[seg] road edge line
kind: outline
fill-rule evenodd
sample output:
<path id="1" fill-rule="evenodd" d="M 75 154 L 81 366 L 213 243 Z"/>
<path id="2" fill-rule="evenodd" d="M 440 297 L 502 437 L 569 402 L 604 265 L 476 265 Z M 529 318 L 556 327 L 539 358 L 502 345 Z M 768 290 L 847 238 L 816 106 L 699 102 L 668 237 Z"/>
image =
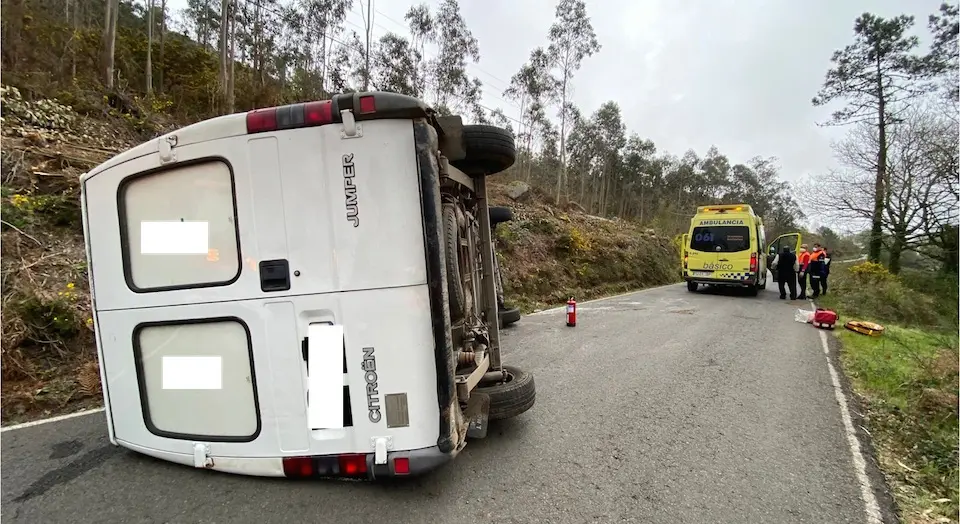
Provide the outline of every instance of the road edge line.
<path id="1" fill-rule="evenodd" d="M 849 407 L 849 403 L 840 381 L 838 371 L 831 360 L 828 339 L 825 331 L 817 329 L 827 364 L 836 399 L 840 409 L 846 439 L 852 455 L 856 475 L 860 489 L 866 519 L 869 524 L 884 524 L 882 513 L 867 471 L 867 459 L 863 452 L 859 437 L 853 425 Z M 811 311 L 816 312 L 817 307 L 815 303 L 811 303 Z"/>
<path id="2" fill-rule="evenodd" d="M 578 306 L 622 297 L 668 287 L 678 285 L 682 282 L 673 283 L 639 289 L 619 294 L 589 300 L 581 302 L 577 302 Z M 566 305 L 563 305 L 552 308 L 531 313 L 524 315 L 525 316 L 535 316 L 554 312 L 566 310 Z"/>
<path id="3" fill-rule="evenodd" d="M 19 429 L 23 429 L 48 423 L 57 422 L 70 419 L 93 414 L 103 412 L 105 408 L 102 407 L 96 408 L 54 417 L 27 422 L 10 426 L 6 426 L 0 427 L 0 433 Z"/>

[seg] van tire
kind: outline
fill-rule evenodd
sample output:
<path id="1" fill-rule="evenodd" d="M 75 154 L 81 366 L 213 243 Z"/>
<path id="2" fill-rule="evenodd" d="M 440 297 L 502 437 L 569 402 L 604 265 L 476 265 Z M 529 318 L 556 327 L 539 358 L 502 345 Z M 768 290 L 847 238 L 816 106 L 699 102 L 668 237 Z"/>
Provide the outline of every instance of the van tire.
<path id="1" fill-rule="evenodd" d="M 454 204 L 444 204 L 442 208 L 444 237 L 445 258 L 447 273 L 448 301 L 452 321 L 457 321 L 463 318 L 466 307 L 466 301 L 459 264 L 459 229 Z"/>
<path id="2" fill-rule="evenodd" d="M 502 366 L 507 373 L 508 381 L 489 386 L 479 387 L 474 391 L 490 396 L 489 416 L 489 420 L 502 420 L 514 417 L 528 411 L 535 403 L 536 392 L 533 374 L 512 366 Z"/>
<path id="3" fill-rule="evenodd" d="M 758 285 L 752 285 L 748 287 L 748 295 L 752 297 L 755 297 L 759 295 L 759 291 L 760 289 Z"/>
<path id="4" fill-rule="evenodd" d="M 688 281 L 687 283 L 687 287 L 688 291 L 692 292 L 696 292 L 698 287 L 697 283 L 692 281 Z"/>
<path id="5" fill-rule="evenodd" d="M 513 215 L 512 210 L 508 207 L 496 206 L 492 206 L 488 208 L 489 210 L 489 216 L 491 227 L 493 227 L 500 223 L 511 221 L 513 220 Z"/>
<path id="6" fill-rule="evenodd" d="M 517 308 L 511 308 L 507 309 L 502 306 L 501 307 L 498 312 L 498 316 L 500 321 L 500 328 L 510 325 L 519 321 L 521 317 L 521 311 Z"/>
<path id="7" fill-rule="evenodd" d="M 513 135 L 507 130 L 496 126 L 488 125 L 464 125 L 462 129 L 465 152 L 465 158 L 450 162 L 453 166 L 472 177 L 482 177 L 499 173 L 514 165 L 516 158 L 516 148 Z"/>

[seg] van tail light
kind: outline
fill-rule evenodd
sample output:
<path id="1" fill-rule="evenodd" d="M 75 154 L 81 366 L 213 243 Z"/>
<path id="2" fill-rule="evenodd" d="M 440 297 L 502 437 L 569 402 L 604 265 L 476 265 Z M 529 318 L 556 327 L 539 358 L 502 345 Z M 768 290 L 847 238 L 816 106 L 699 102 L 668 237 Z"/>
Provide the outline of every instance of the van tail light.
<path id="1" fill-rule="evenodd" d="M 366 455 L 360 454 L 354 454 L 352 455 L 340 455 L 338 458 L 340 469 L 340 474 L 343 476 L 356 476 L 360 475 L 365 476 L 367 472 L 367 459 Z"/>
<path id="2" fill-rule="evenodd" d="M 756 252 L 751 254 L 750 263 L 750 271 L 755 272 L 758 270 L 758 260 Z"/>
<path id="3" fill-rule="evenodd" d="M 367 114 L 376 112 L 376 107 L 375 98 L 372 94 L 367 96 L 363 96 L 359 98 L 359 114 Z"/>
<path id="4" fill-rule="evenodd" d="M 368 477 L 367 454 L 343 454 L 341 455 L 317 456 L 285 457 L 282 460 L 284 476 L 288 478 L 301 478 L 318 477 L 363 478 Z M 400 473 L 401 466 L 397 465 L 395 460 L 395 470 Z M 409 473 L 409 462 L 406 462 L 406 472 Z"/>
<path id="5" fill-rule="evenodd" d="M 408 457 L 398 457 L 394 459 L 394 473 L 398 475 L 406 475 L 410 473 L 410 466 Z"/>
<path id="6" fill-rule="evenodd" d="M 683 268 L 686 269 L 687 269 L 688 265 L 688 253 L 684 252 L 683 263 Z"/>
<path id="7" fill-rule="evenodd" d="M 253 110 L 246 113 L 246 121 L 247 133 L 251 134 L 324 125 L 333 123 L 332 101 L 326 100 Z"/>
<path id="8" fill-rule="evenodd" d="M 307 477 L 313 476 L 315 470 L 312 457 L 286 457 L 282 459 L 284 474 L 287 478 Z"/>

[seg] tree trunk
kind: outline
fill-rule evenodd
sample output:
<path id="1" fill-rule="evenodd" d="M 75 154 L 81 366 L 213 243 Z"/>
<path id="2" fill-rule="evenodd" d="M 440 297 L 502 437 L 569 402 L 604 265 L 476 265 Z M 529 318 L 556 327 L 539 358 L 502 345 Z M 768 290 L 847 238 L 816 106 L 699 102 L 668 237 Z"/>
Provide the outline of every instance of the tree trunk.
<path id="1" fill-rule="evenodd" d="M 72 22 L 73 34 L 71 38 L 71 80 L 76 79 L 77 65 L 77 49 L 79 45 L 78 41 L 79 35 L 80 20 L 79 13 L 79 0 L 72 0 Z"/>
<path id="2" fill-rule="evenodd" d="M 235 55 L 236 47 L 236 0 L 230 0 L 229 18 L 230 24 L 229 40 L 230 46 L 228 58 L 229 62 L 227 96 L 227 114 L 231 114 L 235 112 L 235 65 L 236 59 Z"/>
<path id="3" fill-rule="evenodd" d="M 229 112 L 225 110 L 228 105 L 228 68 L 229 28 L 229 14 L 230 0 L 221 0 L 221 12 L 220 43 L 219 41 L 220 51 L 219 80 L 223 107 L 222 114 L 228 114 Z"/>
<path id="4" fill-rule="evenodd" d="M 166 6 L 167 0 L 161 0 L 160 7 L 160 12 L 161 18 L 160 23 L 159 46 L 158 92 L 164 93 L 164 76 L 165 62 L 164 55 L 165 47 L 166 15 Z"/>
<path id="5" fill-rule="evenodd" d="M 119 4 L 119 0 L 106 0 L 106 4 L 104 28 L 102 39 L 102 49 L 101 64 L 103 75 L 104 84 L 109 89 L 113 89 L 114 85 L 114 65 L 115 45 Z"/>
<path id="6" fill-rule="evenodd" d="M 152 97 L 153 93 L 152 59 L 153 30 L 154 24 L 154 0 L 147 0 L 147 32 L 148 42 L 146 60 L 146 68 L 145 72 L 146 80 L 146 92 L 148 97 Z"/>
<path id="7" fill-rule="evenodd" d="M 904 250 L 905 243 L 904 234 L 900 231 L 895 231 L 893 241 L 890 248 L 889 259 L 889 265 L 888 269 L 890 273 L 896 275 L 900 273 L 901 269 L 901 256 Z"/>
<path id="8" fill-rule="evenodd" d="M 882 221 L 885 202 L 884 184 L 886 177 L 887 152 L 886 121 L 885 109 L 886 103 L 883 91 L 882 77 L 880 73 L 880 57 L 878 53 L 877 62 L 878 126 L 878 138 L 877 171 L 875 185 L 874 208 L 872 219 L 871 235 L 869 245 L 868 257 L 871 262 L 879 263 L 882 247 Z"/>
<path id="9" fill-rule="evenodd" d="M 565 71 L 561 89 L 561 109 L 560 142 L 560 149 L 559 153 L 560 161 L 560 170 L 557 179 L 557 190 L 555 204 L 559 206 L 561 199 L 561 193 L 566 176 L 565 142 L 566 120 L 566 96 L 568 76 Z"/>
<path id="10" fill-rule="evenodd" d="M 367 16 L 365 21 L 366 31 L 365 66 L 364 64 L 364 91 L 369 91 L 370 75 L 370 51 L 372 35 L 372 22 L 373 18 L 371 8 L 372 8 L 371 1 L 373 0 L 367 0 Z"/>

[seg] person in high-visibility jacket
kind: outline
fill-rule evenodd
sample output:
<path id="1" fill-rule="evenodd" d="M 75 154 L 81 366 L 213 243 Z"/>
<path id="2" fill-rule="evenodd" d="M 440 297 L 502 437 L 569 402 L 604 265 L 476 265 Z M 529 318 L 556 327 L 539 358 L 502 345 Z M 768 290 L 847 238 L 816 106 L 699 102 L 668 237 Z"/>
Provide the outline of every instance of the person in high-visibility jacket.
<path id="1" fill-rule="evenodd" d="M 815 243 L 813 252 L 810 255 L 808 261 L 808 272 L 813 293 L 811 298 L 816 299 L 819 297 L 821 288 L 820 284 L 824 269 L 824 262 L 826 255 L 819 243 Z"/>
<path id="2" fill-rule="evenodd" d="M 798 299 L 802 300 L 806 299 L 807 276 L 807 272 L 811 255 L 808 251 L 808 244 L 802 244 L 797 257 L 799 266 L 798 279 L 799 294 Z"/>
<path id="3" fill-rule="evenodd" d="M 830 266 L 832 257 L 831 252 L 827 247 L 824 247 L 824 251 L 825 257 L 823 263 L 823 269 L 821 283 L 821 295 L 826 295 L 828 287 L 828 279 L 830 272 Z"/>

